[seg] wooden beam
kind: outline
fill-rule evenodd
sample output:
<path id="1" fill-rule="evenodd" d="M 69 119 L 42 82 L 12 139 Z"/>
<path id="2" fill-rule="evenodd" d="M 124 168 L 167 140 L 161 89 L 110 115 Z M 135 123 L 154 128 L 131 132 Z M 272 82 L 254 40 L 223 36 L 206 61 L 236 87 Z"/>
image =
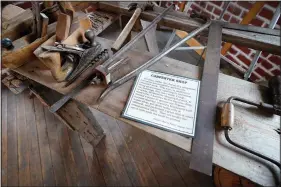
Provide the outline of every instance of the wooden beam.
<path id="1" fill-rule="evenodd" d="M 263 47 L 262 51 L 264 51 L 275 54 L 280 55 L 279 51 L 280 47 L 280 42 L 272 44 L 270 40 L 270 34 L 262 34 L 257 37 L 253 38 L 252 34 L 256 33 L 254 32 L 243 33 L 243 31 L 227 28 L 228 29 L 223 29 L 222 34 L 223 35 L 222 40 L 228 42 L 235 44 L 241 45 L 245 45 L 245 47 L 248 47 L 259 50 Z M 195 20 L 190 18 L 184 13 L 176 11 L 169 11 L 159 23 L 161 25 L 162 25 L 184 31 L 189 32 L 203 25 Z M 98 2 L 98 9 L 114 13 L 130 16 L 132 15 L 132 12 L 129 12 L 127 7 L 119 6 L 117 2 L 113 3 L 103 2 Z M 161 7 L 156 7 L 155 5 L 154 11 L 143 11 L 140 16 L 141 19 L 151 21 L 164 9 Z M 244 41 L 241 44 L 241 41 L 237 41 L 237 37 L 240 35 L 246 35 L 244 34 L 251 36 L 250 38 L 242 37 Z M 208 32 L 207 30 L 204 32 L 202 32 L 202 36 L 208 36 Z M 260 45 L 261 43 L 257 43 L 256 40 L 262 41 L 262 46 Z M 277 41 L 280 41 L 280 37 L 278 37 Z"/>
<path id="2" fill-rule="evenodd" d="M 265 3 L 266 2 L 256 2 L 250 10 L 242 20 L 240 24 L 249 24 L 252 20 L 252 19 L 256 17 L 257 14 L 262 8 Z M 232 43 L 225 43 L 221 50 L 221 54 L 224 56 L 231 47 L 232 45 Z"/>
<path id="3" fill-rule="evenodd" d="M 33 23 L 33 15 L 31 10 L 29 9 L 26 10 L 20 14 L 2 23 L 2 38 L 9 38 L 13 41 L 27 34 L 29 33 L 27 32 L 31 32 L 31 27 Z"/>

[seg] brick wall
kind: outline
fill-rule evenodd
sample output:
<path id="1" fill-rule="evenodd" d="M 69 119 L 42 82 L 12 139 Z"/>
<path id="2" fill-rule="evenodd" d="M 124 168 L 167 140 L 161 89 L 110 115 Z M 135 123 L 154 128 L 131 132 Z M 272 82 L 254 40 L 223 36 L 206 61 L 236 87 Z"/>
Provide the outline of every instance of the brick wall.
<path id="1" fill-rule="evenodd" d="M 280 66 L 281 60 L 280 56 L 273 55 L 262 51 L 262 54 L 258 61 L 257 65 L 250 79 L 257 82 L 264 80 L 266 80 L 275 75 L 280 75 Z M 253 1 L 249 2 L 245 1 L 240 1 L 238 2 L 230 2 L 228 8 L 223 17 L 223 21 L 234 23 L 240 23 L 245 15 L 251 8 L 254 2 Z M 241 46 L 236 45 L 232 45 L 231 49 L 227 52 L 226 57 L 228 58 L 246 70 L 251 62 L 255 54 L 255 50 L 251 49 Z M 193 10 L 199 12 L 203 15 L 205 15 L 212 19 L 218 19 L 223 9 L 224 2 L 218 1 L 207 2 L 203 1 L 198 1 L 192 3 L 188 12 L 189 14 Z M 249 23 L 252 25 L 264 27 L 268 27 L 269 24 L 278 5 L 278 2 L 268 1 L 254 19 Z M 280 24 L 281 20 L 280 17 L 274 29 L 280 29 Z"/>

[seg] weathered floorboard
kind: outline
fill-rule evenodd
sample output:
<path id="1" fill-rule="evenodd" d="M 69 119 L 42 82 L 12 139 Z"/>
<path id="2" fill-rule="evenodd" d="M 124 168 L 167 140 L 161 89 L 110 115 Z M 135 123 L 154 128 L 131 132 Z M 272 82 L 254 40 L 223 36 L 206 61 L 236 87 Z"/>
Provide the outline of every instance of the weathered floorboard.
<path id="1" fill-rule="evenodd" d="M 147 137 L 147 133 L 141 130 L 112 118 L 95 110 L 91 110 L 106 133 L 106 137 L 94 149 L 85 139 L 69 129 L 49 112 L 47 108 L 42 106 L 37 98 L 29 99 L 27 91 L 20 95 L 15 95 L 5 89 L 2 96 L 2 134 L 7 132 L 7 146 L 3 143 L 2 155 L 8 154 L 2 158 L 2 185 L 12 185 L 47 186 L 51 185 L 58 186 L 124 186 L 185 186 L 182 177 L 187 177 L 186 181 L 195 176 L 188 176 L 188 162 L 179 152 L 177 148 L 158 139 L 157 150 Z M 174 167 L 172 172 L 169 167 Z M 166 164 L 170 164 L 167 168 Z"/>
<path id="2" fill-rule="evenodd" d="M 35 112 L 33 99 L 28 99 L 28 94 L 24 93 L 25 99 L 24 101 L 25 109 L 26 124 L 28 125 L 29 133 L 29 142 L 25 142 L 29 144 L 30 160 L 30 177 L 30 182 L 32 186 L 43 186 L 43 179 L 41 165 L 40 153 L 38 139 L 37 129 L 35 117 Z"/>
<path id="3" fill-rule="evenodd" d="M 53 186 L 56 184 L 52 162 L 52 158 L 51 156 L 49 142 L 48 135 L 45 118 L 44 113 L 43 105 L 40 103 L 38 99 L 35 99 L 34 102 L 36 121 L 36 122 L 38 134 L 39 145 L 40 151 L 41 164 L 43 177 L 43 184 L 47 186 Z"/>
<path id="4" fill-rule="evenodd" d="M 2 142 L 1 146 L 2 151 L 1 156 L 1 166 L 2 164 L 1 172 L 1 176 L 2 182 L 1 180 L 3 186 L 7 186 L 7 96 L 8 92 L 7 89 L 2 89 L 2 93 L 1 104 L 2 105 L 1 110 L 1 116 L 2 114 L 1 121 L 1 132 Z"/>
<path id="5" fill-rule="evenodd" d="M 58 137 L 58 127 L 56 126 L 60 125 L 55 121 L 55 117 L 52 113 L 51 114 L 45 106 L 44 108 L 44 113 L 47 126 L 48 137 L 49 139 L 50 149 L 51 153 L 52 161 L 56 183 L 57 186 L 67 186 L 67 182 L 65 173 L 65 169 L 64 162 L 62 158 L 62 151 L 60 145 L 60 141 Z"/>
<path id="6" fill-rule="evenodd" d="M 29 129 L 28 124 L 26 124 L 25 106 L 24 103 L 25 98 L 23 94 L 19 94 L 21 95 L 17 96 L 18 100 L 17 105 L 17 118 L 18 138 L 18 151 L 19 177 L 19 186 L 30 186 L 30 159 L 29 154 L 30 156 L 29 145 L 29 140 L 30 138 L 29 133 Z"/>
<path id="7" fill-rule="evenodd" d="M 17 137 L 18 139 L 17 132 L 17 126 L 16 119 L 17 115 L 16 104 L 16 98 L 17 98 L 14 94 L 9 91 L 7 101 L 8 101 L 8 105 L 7 109 L 8 115 L 7 120 L 8 118 L 7 125 L 7 152 L 7 185 L 10 186 L 17 186 L 19 185 L 18 180 L 19 182 L 18 169 L 18 164 Z"/>

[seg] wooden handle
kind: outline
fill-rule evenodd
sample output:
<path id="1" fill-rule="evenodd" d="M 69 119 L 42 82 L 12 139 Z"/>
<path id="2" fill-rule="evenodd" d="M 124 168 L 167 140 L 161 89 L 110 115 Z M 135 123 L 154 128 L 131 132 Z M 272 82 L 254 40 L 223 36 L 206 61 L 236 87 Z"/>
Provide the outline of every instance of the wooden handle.
<path id="1" fill-rule="evenodd" d="M 131 31 L 136 21 L 139 17 L 141 13 L 141 8 L 137 8 L 127 24 L 126 25 L 125 27 L 120 34 L 112 46 L 112 48 L 114 51 L 118 51 L 121 47 Z"/>

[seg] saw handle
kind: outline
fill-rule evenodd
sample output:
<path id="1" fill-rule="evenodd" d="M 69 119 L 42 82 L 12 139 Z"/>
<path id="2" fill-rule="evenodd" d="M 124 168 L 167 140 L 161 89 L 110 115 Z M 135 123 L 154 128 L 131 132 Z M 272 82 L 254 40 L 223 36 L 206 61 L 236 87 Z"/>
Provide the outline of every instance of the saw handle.
<path id="1" fill-rule="evenodd" d="M 124 43 L 124 42 L 130 33 L 135 23 L 139 17 L 142 11 L 142 9 L 140 8 L 136 8 L 136 11 L 135 9 L 134 13 L 128 22 L 125 27 L 120 34 L 112 46 L 112 51 L 117 51 L 121 48 Z"/>

